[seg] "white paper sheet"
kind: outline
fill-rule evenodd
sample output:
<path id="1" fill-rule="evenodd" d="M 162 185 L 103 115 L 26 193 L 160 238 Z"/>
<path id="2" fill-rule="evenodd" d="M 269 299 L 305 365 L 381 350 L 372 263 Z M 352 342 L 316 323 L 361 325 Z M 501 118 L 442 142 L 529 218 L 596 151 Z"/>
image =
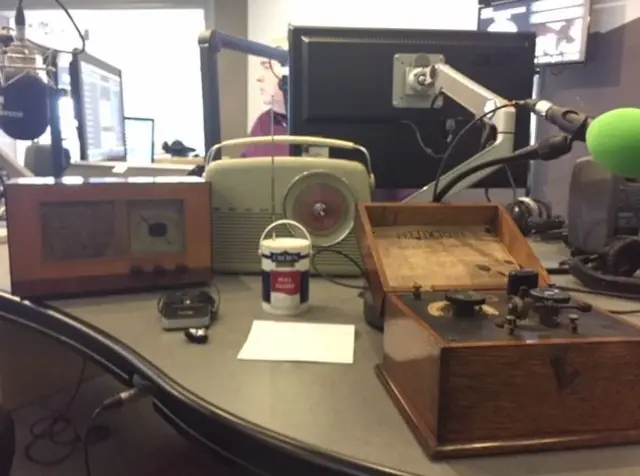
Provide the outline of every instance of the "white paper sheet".
<path id="1" fill-rule="evenodd" d="M 239 360 L 290 361 L 333 363 L 349 364 L 354 362 L 355 330 L 355 325 L 290 322 L 283 322 L 260 320 L 254 320 L 246 341 L 238 355 Z"/>

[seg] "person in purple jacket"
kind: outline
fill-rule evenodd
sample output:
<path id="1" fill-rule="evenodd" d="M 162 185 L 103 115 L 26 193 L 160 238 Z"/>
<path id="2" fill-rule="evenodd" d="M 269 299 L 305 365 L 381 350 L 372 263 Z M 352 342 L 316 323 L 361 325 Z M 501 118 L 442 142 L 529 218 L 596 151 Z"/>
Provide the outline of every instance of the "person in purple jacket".
<path id="1" fill-rule="evenodd" d="M 260 63 L 260 72 L 256 80 L 259 86 L 260 94 L 265 110 L 258 115 L 249 133 L 250 137 L 277 135 L 287 135 L 288 131 L 285 100 L 283 92 L 279 88 L 279 80 L 282 73 L 281 68 L 278 62 L 264 59 Z M 290 156 L 288 144 L 263 144 L 247 147 L 241 156 L 250 157 Z M 272 42 L 273 47 L 285 48 L 287 39 Z"/>

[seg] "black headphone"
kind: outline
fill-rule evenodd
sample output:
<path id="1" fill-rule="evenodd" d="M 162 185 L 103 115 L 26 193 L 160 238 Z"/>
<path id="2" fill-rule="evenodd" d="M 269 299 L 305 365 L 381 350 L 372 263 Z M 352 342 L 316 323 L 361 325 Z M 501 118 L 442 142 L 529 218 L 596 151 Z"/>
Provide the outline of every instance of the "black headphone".
<path id="1" fill-rule="evenodd" d="M 554 216 L 550 205 L 544 201 L 524 196 L 526 197 L 520 197 L 506 206 L 508 212 L 522 233 L 527 236 L 535 232 L 543 231 L 547 232 L 559 229 L 564 226 L 564 220 L 560 217 Z"/>
<path id="2" fill-rule="evenodd" d="M 278 82 L 278 86 L 280 90 L 283 94 L 284 102 L 287 113 L 290 111 L 288 111 L 289 91 L 289 80 L 288 75 L 283 75 L 279 78 Z"/>
<path id="3" fill-rule="evenodd" d="M 619 237 L 606 247 L 604 251 L 597 255 L 581 256 L 572 258 L 569 265 L 569 272 L 586 287 L 595 290 L 610 293 L 636 295 L 640 296 L 640 279 L 632 277 L 640 268 L 640 239 L 633 237 Z"/>

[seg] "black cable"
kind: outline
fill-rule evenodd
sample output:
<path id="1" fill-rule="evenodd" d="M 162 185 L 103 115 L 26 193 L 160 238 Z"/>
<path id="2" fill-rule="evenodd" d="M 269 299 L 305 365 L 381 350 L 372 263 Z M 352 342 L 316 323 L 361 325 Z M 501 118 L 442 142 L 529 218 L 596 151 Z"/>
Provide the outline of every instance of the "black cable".
<path id="1" fill-rule="evenodd" d="M 514 202 L 518 199 L 517 194 L 518 196 L 517 187 L 514 177 L 509 167 L 506 163 L 503 167 L 507 175 L 510 185 L 512 192 L 512 197 Z"/>
<path id="2" fill-rule="evenodd" d="M 565 291 L 575 293 L 579 293 L 627 300 L 638 301 L 640 300 L 640 296 L 633 294 L 620 293 L 596 290 L 580 288 L 570 286 L 558 285 L 554 285 L 555 288 Z M 640 309 L 616 310 L 609 309 L 605 311 L 611 314 L 618 315 L 640 314 Z"/>
<path id="3" fill-rule="evenodd" d="M 38 419 L 31 425 L 30 430 L 31 438 L 24 448 L 24 457 L 30 462 L 39 466 L 49 467 L 59 465 L 68 459 L 73 453 L 78 443 L 80 443 L 80 434 L 73 424 L 68 414 L 76 399 L 82 386 L 87 367 L 87 361 L 83 360 L 78 378 L 71 396 L 60 411 L 53 410 L 50 415 Z M 45 441 L 57 447 L 67 448 L 58 458 L 44 459 L 35 455 L 35 450 L 38 444 Z M 66 433 L 72 434 L 69 437 L 63 438 Z"/>
<path id="4" fill-rule="evenodd" d="M 98 416 L 105 410 L 106 406 L 103 402 L 96 410 L 95 410 L 91 416 L 87 425 L 83 436 L 81 439 L 83 447 L 83 460 L 85 471 L 86 476 L 91 476 L 92 474 L 90 463 L 89 452 L 89 436 L 93 427 L 93 423 Z"/>
<path id="5" fill-rule="evenodd" d="M 283 78 L 282 77 L 276 73 L 274 68 L 273 65 L 273 61 L 272 59 L 268 59 L 267 63 L 268 67 L 268 69 L 275 78 L 279 81 Z"/>
<path id="6" fill-rule="evenodd" d="M 449 181 L 433 198 L 433 203 L 440 203 L 453 188 L 460 182 L 466 178 L 484 169 L 520 160 L 531 160 L 535 158 L 536 150 L 536 146 L 530 146 L 517 151 L 510 155 L 491 159 L 481 163 L 475 164 L 466 169 L 458 174 L 454 180 Z"/>
<path id="7" fill-rule="evenodd" d="M 47 50 L 52 51 L 58 54 L 79 54 L 86 51 L 86 41 L 83 34 L 69 10 L 62 2 L 61 0 L 54 0 L 55 4 L 62 10 L 70 21 L 81 41 L 81 47 L 70 50 L 60 50 L 46 46 L 27 38 L 28 43 L 42 50 Z M 17 10 L 22 9 L 23 0 L 19 0 Z"/>
<path id="8" fill-rule="evenodd" d="M 627 300 L 634 301 L 640 301 L 640 295 L 634 294 L 602 291 L 583 288 L 579 288 L 570 286 L 560 285 L 554 285 L 555 288 L 569 292 L 578 293 L 608 297 Z"/>
<path id="9" fill-rule="evenodd" d="M 503 165 L 519 160 L 537 160 L 550 161 L 562 157 L 571 151 L 574 140 L 569 136 L 565 134 L 557 134 L 545 138 L 534 144 L 514 152 L 507 156 L 490 159 L 468 166 L 461 171 L 455 174 L 442 189 L 433 198 L 433 202 L 438 203 L 442 201 L 450 191 L 468 177 L 484 169 L 496 166 Z"/>
<path id="10" fill-rule="evenodd" d="M 441 154 L 436 154 L 432 149 L 426 146 L 423 139 L 419 129 L 416 124 L 409 120 L 402 120 L 401 123 L 407 125 L 411 127 L 416 137 L 418 144 L 423 151 L 430 157 L 436 159 L 441 159 L 445 156 Z"/>
<path id="11" fill-rule="evenodd" d="M 479 147 L 479 151 L 481 151 L 487 147 L 493 142 L 490 138 L 491 133 L 492 129 L 490 125 L 487 123 L 485 123 L 484 126 L 481 136 L 480 144 Z"/>
<path id="12" fill-rule="evenodd" d="M 502 168 L 504 169 L 509 181 L 512 194 L 512 202 L 516 202 L 518 198 L 517 186 L 514 177 L 509 167 L 506 163 Z M 484 191 L 484 195 L 487 202 L 492 203 L 490 195 L 490 187 L 485 187 Z"/>
<path id="13" fill-rule="evenodd" d="M 485 124 L 481 138 L 478 150 L 479 152 L 483 150 L 490 145 L 492 141 L 489 140 L 490 133 L 491 129 L 488 124 Z M 487 203 L 492 203 L 492 200 L 490 196 L 490 187 L 484 187 L 484 196 Z"/>
<path id="14" fill-rule="evenodd" d="M 515 202 L 518 197 L 517 186 L 514 178 L 509 166 L 505 164 L 503 167 L 507 175 L 512 192 L 513 202 Z M 480 143 L 479 152 L 490 146 L 493 142 L 489 140 L 489 135 L 492 128 L 486 123 L 483 132 Z M 490 187 L 485 187 L 484 192 L 485 199 L 488 203 L 492 203 L 490 195 Z"/>
<path id="15" fill-rule="evenodd" d="M 272 75 L 276 78 L 277 81 L 280 81 L 282 78 L 282 76 L 278 75 L 275 70 L 273 66 L 273 61 L 270 57 L 267 61 L 267 66 Z M 279 46 L 278 46 L 276 48 L 281 50 L 285 49 Z"/>
<path id="16" fill-rule="evenodd" d="M 565 267 L 559 266 L 555 266 L 557 267 L 546 267 L 545 269 L 548 275 L 569 275 L 571 274 L 569 269 Z"/>
<path id="17" fill-rule="evenodd" d="M 106 411 L 120 408 L 126 404 L 148 395 L 150 386 L 145 382 L 141 381 L 136 384 L 136 375 L 132 380 L 134 387 L 118 393 L 113 396 L 106 399 L 95 409 L 90 418 L 82 438 L 85 472 L 87 476 L 91 476 L 91 470 L 89 454 L 90 437 L 97 434 L 97 430 L 101 429 L 101 425 L 93 425 L 93 423 L 99 415 Z"/>
<path id="18" fill-rule="evenodd" d="M 438 194 L 438 189 L 441 177 L 444 171 L 446 163 L 452 155 L 455 148 L 464 135 L 476 125 L 482 121 L 487 117 L 502 109 L 509 107 L 513 107 L 513 103 L 506 103 L 487 111 L 483 114 L 476 118 L 464 127 L 451 143 L 443 156 L 439 165 L 434 183 L 433 194 L 433 201 L 436 202 L 436 198 Z"/>
<path id="19" fill-rule="evenodd" d="M 419 145 L 422 150 L 430 157 L 436 159 L 442 159 L 444 156 L 444 154 L 437 154 L 430 148 L 426 145 L 423 139 L 419 129 L 413 121 L 405 119 L 400 121 L 403 124 L 410 126 L 414 132 Z M 434 108 L 437 102 L 440 98 L 444 97 L 444 93 L 441 91 L 435 94 L 430 103 L 428 108 Z"/>
<path id="20" fill-rule="evenodd" d="M 323 254 L 332 253 L 342 257 L 358 269 L 361 278 L 365 278 L 366 274 L 364 269 L 357 260 L 343 251 L 336 248 L 328 247 L 324 248 L 319 248 L 312 253 L 310 259 L 310 268 L 323 279 L 331 283 L 342 287 L 360 290 L 366 290 L 369 288 L 365 285 L 358 285 L 351 283 L 340 281 L 332 276 L 322 272 L 317 265 L 317 257 Z"/>
<path id="21" fill-rule="evenodd" d="M 81 49 L 75 49 L 66 53 L 73 54 L 77 54 L 85 52 L 86 48 L 86 41 L 82 32 L 75 21 L 72 15 L 65 5 L 63 4 L 61 0 L 54 0 L 55 4 L 63 11 L 71 23 L 75 30 L 81 41 Z M 65 52 L 59 51 L 57 53 L 63 53 Z"/>

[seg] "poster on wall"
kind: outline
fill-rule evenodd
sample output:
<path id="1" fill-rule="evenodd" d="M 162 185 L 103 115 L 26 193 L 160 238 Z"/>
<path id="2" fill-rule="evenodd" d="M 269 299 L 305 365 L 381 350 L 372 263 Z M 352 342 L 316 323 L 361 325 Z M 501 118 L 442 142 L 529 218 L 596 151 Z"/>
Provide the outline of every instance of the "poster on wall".
<path id="1" fill-rule="evenodd" d="M 280 79 L 284 73 L 282 66 L 276 61 L 260 58 L 259 67 L 250 87 L 255 87 L 259 94 L 248 97 L 260 102 L 253 107 L 250 107 L 250 111 L 259 111 L 249 118 L 251 126 L 249 136 L 287 135 L 287 126 L 286 107 L 284 95 L 279 86 Z M 248 157 L 289 156 L 289 145 L 266 144 L 247 147 L 243 154 Z M 284 38 L 267 42 L 270 46 L 283 49 L 288 49 L 288 40 Z"/>

